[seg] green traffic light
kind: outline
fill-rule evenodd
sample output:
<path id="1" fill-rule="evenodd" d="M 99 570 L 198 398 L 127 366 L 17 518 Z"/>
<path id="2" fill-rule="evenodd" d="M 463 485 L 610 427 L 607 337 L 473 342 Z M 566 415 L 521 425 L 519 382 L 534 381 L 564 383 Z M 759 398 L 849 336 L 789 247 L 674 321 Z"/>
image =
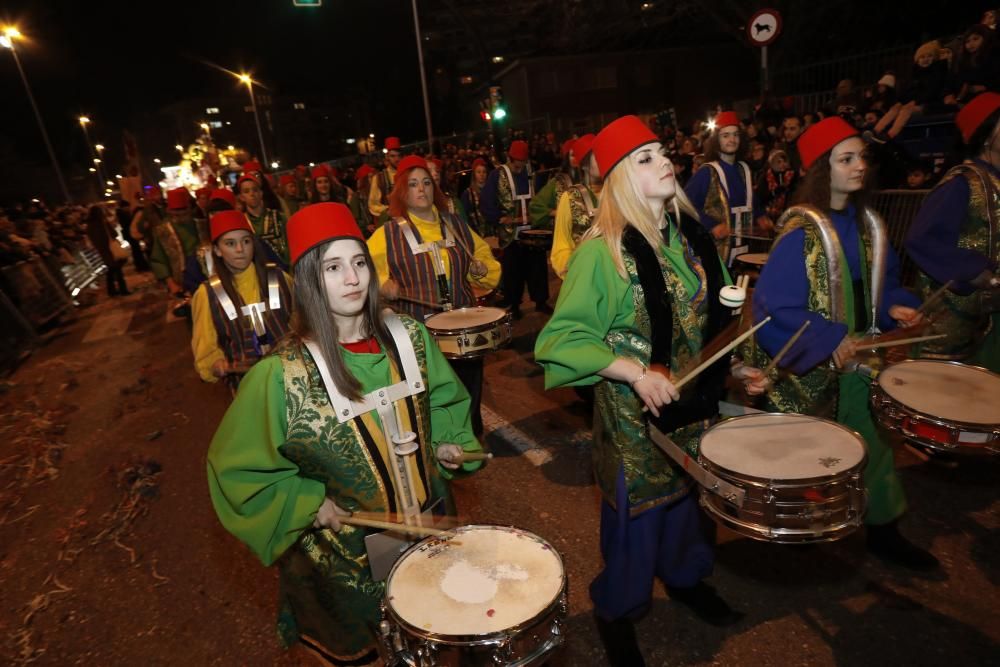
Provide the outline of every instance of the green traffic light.
<path id="1" fill-rule="evenodd" d="M 499 107 L 494 111 L 493 118 L 496 120 L 500 120 L 506 117 L 507 113 L 503 107 Z"/>

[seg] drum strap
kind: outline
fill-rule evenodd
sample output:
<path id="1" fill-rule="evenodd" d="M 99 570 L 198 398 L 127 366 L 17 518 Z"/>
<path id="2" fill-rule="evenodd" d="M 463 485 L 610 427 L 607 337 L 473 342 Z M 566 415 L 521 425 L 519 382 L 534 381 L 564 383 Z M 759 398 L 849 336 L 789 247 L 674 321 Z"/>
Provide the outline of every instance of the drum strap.
<path id="1" fill-rule="evenodd" d="M 583 184 L 576 184 L 574 187 L 579 193 L 585 207 L 588 218 L 593 219 L 596 212 L 596 209 L 593 204 L 592 198 L 593 196 L 589 188 Z"/>
<path id="2" fill-rule="evenodd" d="M 395 218 L 396 222 L 403 234 L 411 251 L 415 255 L 432 251 L 432 247 L 440 249 L 441 248 L 455 247 L 456 243 L 450 226 L 442 220 L 443 237 L 440 241 L 428 242 L 418 242 L 412 226 L 410 222 L 403 217 Z"/>
<path id="3" fill-rule="evenodd" d="M 281 308 L 279 281 L 277 268 L 272 264 L 267 264 L 268 292 L 268 302 L 266 306 L 263 302 L 246 304 L 238 311 L 235 305 L 224 288 L 218 275 L 214 275 L 208 280 L 209 286 L 215 295 L 227 318 L 231 321 L 235 321 L 240 313 L 249 318 L 257 336 L 261 337 L 265 335 L 264 319 L 263 315 L 266 310 L 277 310 Z M 252 266 L 249 270 L 255 270 Z"/>
<path id="4" fill-rule="evenodd" d="M 649 438 L 665 453 L 679 465 L 701 485 L 709 491 L 740 507 L 744 506 L 745 490 L 729 483 L 715 475 L 701 465 L 668 437 L 652 424 L 649 424 Z"/>

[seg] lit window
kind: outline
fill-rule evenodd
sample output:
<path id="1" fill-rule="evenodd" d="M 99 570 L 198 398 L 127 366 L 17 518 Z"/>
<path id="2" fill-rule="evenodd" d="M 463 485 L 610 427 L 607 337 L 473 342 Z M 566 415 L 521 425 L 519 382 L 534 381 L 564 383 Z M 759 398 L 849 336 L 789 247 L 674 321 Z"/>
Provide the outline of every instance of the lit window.
<path id="1" fill-rule="evenodd" d="M 494 64 L 500 64 L 504 62 L 505 60 L 503 56 L 495 56 L 491 59 Z"/>
<path id="2" fill-rule="evenodd" d="M 211 128 L 216 129 L 220 128 L 223 126 L 222 122 L 218 121 L 210 121 L 209 124 Z"/>
<path id="3" fill-rule="evenodd" d="M 210 107 L 206 108 L 206 113 L 209 114 L 218 114 L 219 112 L 219 108 L 215 107 Z"/>
<path id="4" fill-rule="evenodd" d="M 464 85 L 468 85 L 473 83 L 473 77 L 469 75 L 465 75 L 460 77 L 460 83 Z"/>
<path id="5" fill-rule="evenodd" d="M 293 108 L 297 110 L 303 110 L 307 107 L 306 106 L 303 102 L 298 102 L 293 104 Z"/>

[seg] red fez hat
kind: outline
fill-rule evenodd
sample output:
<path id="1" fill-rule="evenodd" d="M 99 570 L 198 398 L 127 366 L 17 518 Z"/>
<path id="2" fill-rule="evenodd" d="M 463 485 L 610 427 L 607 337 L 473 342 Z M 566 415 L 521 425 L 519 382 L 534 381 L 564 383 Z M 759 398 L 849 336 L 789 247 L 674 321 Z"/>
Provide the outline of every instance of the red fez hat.
<path id="1" fill-rule="evenodd" d="M 356 172 L 355 177 L 357 181 L 359 181 L 375 171 L 370 165 L 364 163 Z"/>
<path id="2" fill-rule="evenodd" d="M 336 239 L 353 238 L 364 244 L 365 240 L 347 205 L 338 203 L 326 202 L 306 206 L 290 217 L 286 229 L 291 264 L 294 265 L 306 253 L 319 245 Z"/>
<path id="3" fill-rule="evenodd" d="M 253 234 L 254 230 L 246 216 L 242 212 L 234 210 L 219 211 L 210 217 L 210 236 L 213 243 L 223 235 L 228 232 L 238 230 L 245 230 Z"/>
<path id="4" fill-rule="evenodd" d="M 473 171 L 477 166 L 482 166 L 489 170 L 489 166 L 486 161 L 482 158 L 477 158 L 472 162 L 472 167 Z"/>
<path id="5" fill-rule="evenodd" d="M 295 176 L 292 174 L 282 174 L 279 179 L 279 184 L 282 186 L 295 182 Z"/>
<path id="6" fill-rule="evenodd" d="M 722 111 L 714 119 L 716 131 L 720 130 L 725 127 L 732 126 L 740 126 L 740 119 L 734 111 Z"/>
<path id="7" fill-rule="evenodd" d="M 195 189 L 195 196 L 198 197 L 204 195 L 210 195 L 212 191 L 212 188 L 205 186 Z"/>
<path id="8" fill-rule="evenodd" d="M 228 189 L 221 188 L 213 190 L 210 196 L 210 201 L 216 199 L 224 201 L 234 208 L 236 207 L 236 198 L 234 193 Z"/>
<path id="9" fill-rule="evenodd" d="M 312 179 L 317 179 L 321 177 L 330 178 L 330 171 L 328 166 L 324 164 L 320 164 L 311 169 L 311 175 Z"/>
<path id="10" fill-rule="evenodd" d="M 818 158 L 844 140 L 859 134 L 858 130 L 837 115 L 825 119 L 811 126 L 798 138 L 797 145 L 803 169 L 809 169 Z"/>
<path id="11" fill-rule="evenodd" d="M 244 173 L 255 172 L 263 172 L 263 166 L 257 161 L 253 160 L 248 162 L 247 162 L 242 165 L 242 170 Z"/>
<path id="12" fill-rule="evenodd" d="M 592 152 L 595 135 L 591 133 L 588 133 L 578 138 L 573 144 L 571 148 L 574 156 L 578 163 L 589 153 Z"/>
<path id="13" fill-rule="evenodd" d="M 438 158 L 432 158 L 428 160 L 429 163 L 433 163 L 437 168 L 439 172 L 442 172 L 444 164 L 442 160 Z"/>
<path id="14" fill-rule="evenodd" d="M 256 184 L 259 186 L 261 185 L 260 180 L 255 176 L 248 174 L 243 174 L 238 180 L 236 186 L 238 192 L 240 187 L 243 182 L 251 182 Z"/>
<path id="15" fill-rule="evenodd" d="M 959 129 L 964 142 L 967 143 L 971 140 L 972 136 L 993 112 L 1000 108 L 1000 94 L 993 92 L 985 92 L 978 95 L 965 105 L 956 115 L 955 122 Z"/>
<path id="16" fill-rule="evenodd" d="M 636 149 L 646 144 L 660 141 L 656 135 L 637 116 L 627 115 L 613 121 L 603 128 L 595 137 L 592 144 L 592 150 L 597 161 L 602 179 L 623 159 Z"/>
<path id="17" fill-rule="evenodd" d="M 408 171 L 418 167 L 428 171 L 427 161 L 423 157 L 415 155 L 410 155 L 403 158 L 399 163 L 397 169 L 397 178 L 403 176 Z"/>
<path id="18" fill-rule="evenodd" d="M 394 136 L 390 136 L 385 139 L 384 149 L 389 150 L 399 150 L 401 147 L 400 139 Z"/>
<path id="19" fill-rule="evenodd" d="M 186 188 L 181 187 L 179 188 L 172 189 L 167 192 L 167 206 L 168 210 L 180 210 L 189 208 L 191 196 Z"/>
<path id="20" fill-rule="evenodd" d="M 529 148 L 527 142 L 520 140 L 514 140 L 511 144 L 508 150 L 508 155 L 511 159 L 522 160 L 527 160 L 529 157 Z"/>
<path id="21" fill-rule="evenodd" d="M 296 174 L 304 175 L 309 172 L 308 171 L 306 166 L 301 164 L 296 166 L 294 170 Z"/>

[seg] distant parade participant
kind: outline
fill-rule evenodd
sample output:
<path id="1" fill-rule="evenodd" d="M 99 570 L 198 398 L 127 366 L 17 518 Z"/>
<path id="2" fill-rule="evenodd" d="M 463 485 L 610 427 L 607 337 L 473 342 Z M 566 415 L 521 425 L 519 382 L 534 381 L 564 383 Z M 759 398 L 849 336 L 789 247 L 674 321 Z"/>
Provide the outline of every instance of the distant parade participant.
<path id="1" fill-rule="evenodd" d="M 257 160 L 252 160 L 242 165 L 242 175 L 249 175 L 255 177 L 262 191 L 264 205 L 269 209 L 276 210 L 281 210 L 281 205 L 280 200 L 272 188 L 272 184 L 264 170 L 263 166 Z"/>
<path id="2" fill-rule="evenodd" d="M 299 196 L 298 183 L 294 174 L 283 174 L 279 179 L 279 199 L 281 203 L 281 212 L 287 219 L 292 215 L 299 210 L 303 203 Z"/>
<path id="3" fill-rule="evenodd" d="M 485 238 L 497 236 L 496 230 L 488 226 L 480 207 L 480 197 L 482 189 L 486 182 L 489 171 L 486 161 L 481 158 L 476 158 L 472 164 L 472 173 L 469 185 L 461 194 L 461 201 L 467 216 L 467 220 L 474 231 Z"/>
<path id="4" fill-rule="evenodd" d="M 152 229 L 166 218 L 166 210 L 161 188 L 157 185 L 143 186 L 142 196 L 130 224 L 130 235 L 137 240 L 145 240 L 147 244 L 147 252 L 151 253 L 154 240 L 152 236 Z"/>
<path id="5" fill-rule="evenodd" d="M 196 290 L 192 299 L 193 328 L 191 345 L 198 374 L 206 383 L 224 379 L 234 388 L 253 364 L 260 360 L 287 331 L 292 304 L 289 278 L 275 264 L 265 263 L 263 256 L 257 252 L 253 229 L 245 215 L 237 210 L 215 212 L 211 218 L 211 236 L 214 272 Z"/>
<path id="6" fill-rule="evenodd" d="M 593 158 L 592 147 L 595 134 L 585 134 L 574 142 L 570 150 L 581 174 L 581 182 L 568 189 L 559 199 L 555 217 L 553 246 L 550 256 L 550 261 L 554 271 L 560 279 L 564 279 L 571 254 L 578 245 L 583 234 L 591 227 L 596 211 L 603 182 L 596 162 Z"/>
<path id="7" fill-rule="evenodd" d="M 594 386 L 595 398 L 593 464 L 602 497 L 600 541 L 605 567 L 589 587 L 598 626 L 612 666 L 637 667 L 645 664 L 637 643 L 633 623 L 650 608 L 654 578 L 663 580 L 671 599 L 686 605 L 705 622 L 719 626 L 731 625 L 741 618 L 703 579 L 712 573 L 714 556 L 691 478 L 649 439 L 653 426 L 696 457 L 700 436 L 718 416 L 718 401 L 725 395 L 727 376 L 743 379 L 752 394 L 764 391 L 764 375 L 758 370 L 731 363 L 730 354 L 714 364 L 682 396 L 671 379 L 699 358 L 705 346 L 723 331 L 733 316 L 719 301 L 720 290 L 730 281 L 709 233 L 699 223 L 696 212 L 677 183 L 673 167 L 656 135 L 637 116 L 626 116 L 609 123 L 594 139 L 593 150 L 604 184 L 596 219 L 570 260 L 555 312 L 535 341 L 535 359 L 544 367 L 546 389 L 567 386 Z"/>
<path id="8" fill-rule="evenodd" d="M 210 237 L 201 243 L 194 256 L 189 256 L 186 261 L 183 284 L 185 292 L 194 294 L 198 287 L 214 273 L 214 245 Z M 230 190 L 223 188 L 217 188 L 211 191 L 206 209 L 209 217 L 220 211 L 237 210 L 237 201 L 235 196 Z M 262 256 L 267 255 L 262 249 Z"/>
<path id="9" fill-rule="evenodd" d="M 193 209 L 193 215 L 199 230 L 199 236 L 202 243 L 208 243 L 210 238 L 209 223 L 208 204 L 213 187 L 204 186 L 195 190 L 195 205 Z"/>
<path id="10" fill-rule="evenodd" d="M 368 201 L 369 211 L 374 220 L 375 225 L 383 225 L 387 217 L 388 203 L 388 196 L 394 187 L 397 166 L 401 158 L 401 144 L 398 137 L 387 137 L 384 145 L 385 155 L 384 168 L 373 176 Z"/>
<path id="11" fill-rule="evenodd" d="M 564 193 L 568 191 L 579 179 L 579 169 L 572 156 L 570 142 L 565 142 L 560 148 L 562 163 L 560 168 L 552 171 L 548 182 L 534 195 L 529 205 L 529 215 L 531 223 L 533 229 L 552 231 L 554 226 L 556 210 L 559 201 Z"/>
<path id="12" fill-rule="evenodd" d="M 311 172 L 311 176 L 313 185 L 313 192 L 309 203 L 321 203 L 328 202 L 347 203 L 337 197 L 333 189 L 333 182 L 330 167 L 325 164 L 320 164 L 313 168 Z"/>
<path id="13" fill-rule="evenodd" d="M 705 162 L 692 176 L 685 188 L 686 194 L 700 214 L 702 224 L 713 234 L 721 257 L 728 262 L 731 245 L 730 237 L 739 225 L 748 232 L 753 221 L 761 217 L 763 213 L 755 204 L 753 198 L 753 176 L 747 163 L 739 158 L 745 149 L 739 118 L 734 111 L 723 111 L 715 117 L 715 127 L 705 144 Z"/>
<path id="14" fill-rule="evenodd" d="M 957 115 L 955 120 L 966 147 L 966 161 L 949 171 L 924 201 L 907 233 L 906 250 L 920 269 L 919 286 L 924 298 L 949 281 L 954 281 L 935 314 L 934 331 L 948 334 L 945 339 L 923 343 L 919 356 L 962 361 L 1000 373 L 1000 241 L 1000 109 L 1000 93 L 985 92 L 972 99 Z"/>
<path id="15" fill-rule="evenodd" d="M 893 451 L 874 423 L 869 402 L 871 378 L 851 370 L 860 337 L 875 324 L 882 332 L 921 324 L 920 300 L 899 285 L 899 262 L 879 221 L 865 222 L 862 207 L 870 178 L 865 145 L 857 129 L 836 115 L 811 126 L 798 138 L 797 147 L 805 174 L 795 196 L 795 205 L 809 206 L 816 215 L 790 215 L 773 246 L 753 292 L 753 316 L 756 323 L 771 315 L 772 320 L 756 333 L 760 365 L 769 362 L 807 320 L 811 326 L 777 364 L 789 373 L 776 379 L 764 403 L 769 411 L 821 416 L 832 407 L 835 420 L 864 437 L 868 457 L 863 476 L 868 498 L 865 517 L 867 550 L 892 563 L 914 570 L 927 571 L 940 567 L 936 557 L 910 542 L 899 532 L 898 523 L 906 508 L 905 492 L 896 470 Z M 870 293 L 874 285 L 883 285 L 882 295 Z M 835 257 L 827 255 L 827 247 L 836 247 Z M 884 276 L 875 275 L 879 266 L 885 267 Z M 872 323 L 874 303 L 880 306 Z"/>
<path id="16" fill-rule="evenodd" d="M 509 307 L 513 316 L 518 319 L 522 316 L 520 306 L 526 282 L 530 298 L 535 302 L 535 312 L 551 314 L 553 309 L 546 303 L 549 297 L 547 267 L 547 251 L 542 248 L 531 248 L 518 240 L 519 233 L 531 228 L 528 207 L 534 192 L 534 183 L 528 166 L 529 150 L 526 141 L 516 140 L 510 144 L 507 163 L 500 166 L 489 175 L 481 193 L 480 208 L 488 224 L 497 227 L 499 247 L 503 250 L 503 300 L 500 305 Z"/>
<path id="17" fill-rule="evenodd" d="M 372 181 L 372 177 L 376 172 L 369 164 L 362 164 L 355 173 L 355 194 L 351 199 L 349 206 L 356 221 L 366 237 L 371 235 L 375 230 L 373 219 L 368 209 L 368 202 Z"/>
<path id="18" fill-rule="evenodd" d="M 196 255 L 200 242 L 198 229 L 191 213 L 191 196 L 184 187 L 169 190 L 167 196 L 166 219 L 149 230 L 153 240 L 153 246 L 150 256 L 150 265 L 156 279 L 162 281 L 171 295 L 183 297 L 185 293 L 183 286 L 185 266 L 188 258 Z"/>
<path id="19" fill-rule="evenodd" d="M 353 512 L 400 515 L 409 510 L 454 512 L 448 480 L 477 470 L 481 462 L 456 463 L 463 453 L 482 451 L 469 424 L 469 397 L 424 326 L 408 316 L 386 313 L 380 303 L 377 280 L 364 240 L 346 205 L 327 203 L 307 206 L 290 219 L 288 230 L 294 277 L 295 314 L 290 335 L 248 373 L 213 439 L 207 455 L 207 473 L 212 503 L 223 526 L 247 545 L 265 565 L 277 564 L 280 580 L 278 634 L 285 647 L 299 643 L 326 664 L 359 665 L 377 662 L 376 643 L 386 582 L 373 580 L 364 539 L 373 532 L 340 521 Z M 392 436 L 418 433 L 414 454 L 395 454 Z M 405 380 L 407 392 L 384 408 L 375 393 Z"/>
<path id="20" fill-rule="evenodd" d="M 448 212 L 446 198 L 430 176 L 426 159 L 409 155 L 399 163 L 396 183 L 389 199 L 389 221 L 377 229 L 368 242 L 383 295 L 397 309 L 421 321 L 440 310 L 432 306 L 446 301 L 455 308 L 476 306 L 473 285 L 492 290 L 500 282 L 501 270 L 488 245 L 459 218 Z M 483 357 L 451 360 L 451 364 L 471 396 L 471 416 L 474 431 L 478 436 L 483 430 L 480 408 L 483 378 Z M 448 293 L 442 294 L 439 270 L 443 274 Z M 440 256 L 442 262 L 438 267 L 436 256 Z"/>
<path id="21" fill-rule="evenodd" d="M 464 207 L 459 199 L 450 193 L 448 188 L 442 182 L 442 175 L 444 167 L 443 161 L 437 158 L 426 158 L 428 170 L 436 186 L 444 195 L 447 202 L 447 209 L 449 213 L 456 216 L 467 224 L 469 223 Z"/>
<path id="22" fill-rule="evenodd" d="M 297 190 L 297 198 L 299 202 L 299 208 L 305 206 L 309 201 L 311 194 L 311 182 L 309 176 L 309 169 L 304 165 L 299 165 L 295 166 L 293 174 L 296 182 Z"/>
<path id="23" fill-rule="evenodd" d="M 280 211 L 265 206 L 261 182 L 256 176 L 244 174 L 237 182 L 237 190 L 238 196 L 257 236 L 266 246 L 270 261 L 274 261 L 283 269 L 288 266 L 288 256 L 287 241 L 285 229 L 286 219 Z"/>

